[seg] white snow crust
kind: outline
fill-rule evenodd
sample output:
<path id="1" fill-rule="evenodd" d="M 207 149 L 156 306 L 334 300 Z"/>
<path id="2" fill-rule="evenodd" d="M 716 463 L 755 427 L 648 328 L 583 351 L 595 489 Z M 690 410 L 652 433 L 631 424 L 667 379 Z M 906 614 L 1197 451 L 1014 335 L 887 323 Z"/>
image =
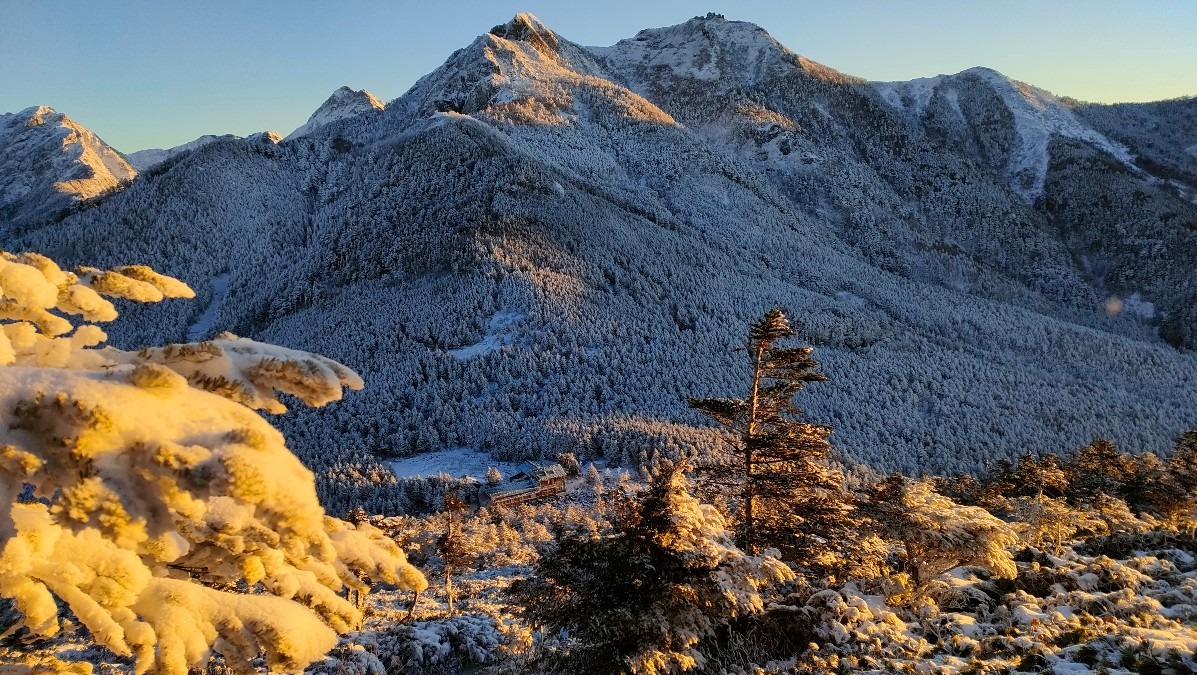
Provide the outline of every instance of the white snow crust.
<path id="1" fill-rule="evenodd" d="M 748 22 L 730 21 L 714 15 L 697 17 L 677 26 L 640 31 L 636 36 L 608 47 L 586 47 L 590 52 L 619 71 L 627 72 L 634 69 L 669 72 L 673 77 L 703 81 L 712 86 L 723 87 L 732 82 L 739 84 L 755 84 L 787 65 L 785 57 L 796 57 L 759 26 Z M 724 70 L 729 62 L 736 63 L 736 72 L 730 74 Z"/>
<path id="2" fill-rule="evenodd" d="M 907 81 L 891 82 L 878 82 L 872 83 L 874 87 L 891 106 L 905 112 L 914 119 L 921 119 L 930 103 L 935 90 L 946 77 L 941 75 L 927 78 L 918 78 Z"/>
<path id="3" fill-rule="evenodd" d="M 188 329 L 186 338 L 190 341 L 196 341 L 201 339 L 211 331 L 222 304 L 227 294 L 230 275 L 226 273 L 215 277 L 212 282 L 212 296 L 210 301 L 196 321 Z"/>
<path id="4" fill-rule="evenodd" d="M 431 477 L 443 473 L 458 478 L 470 477 L 482 483 L 489 467 L 497 467 L 504 476 L 509 476 L 521 470 L 519 462 L 501 461 L 495 459 L 488 453 L 467 447 L 456 447 L 426 453 L 389 462 L 388 464 L 397 478 Z"/>

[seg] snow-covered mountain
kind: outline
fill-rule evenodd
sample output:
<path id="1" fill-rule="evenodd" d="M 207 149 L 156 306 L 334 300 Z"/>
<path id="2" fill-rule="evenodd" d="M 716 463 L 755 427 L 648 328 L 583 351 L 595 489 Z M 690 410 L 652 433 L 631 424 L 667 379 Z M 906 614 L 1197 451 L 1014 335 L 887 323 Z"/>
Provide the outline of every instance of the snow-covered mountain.
<path id="1" fill-rule="evenodd" d="M 204 135 L 192 141 L 166 149 L 145 149 L 129 153 L 125 155 L 128 162 L 139 172 L 143 172 L 168 160 L 183 153 L 192 151 L 218 140 L 238 138 L 233 135 Z"/>
<path id="2" fill-rule="evenodd" d="M 120 187 L 137 176 L 137 172 L 122 156 L 93 133 L 52 108 L 40 106 L 0 116 L 0 233 L 7 229 L 7 224 L 43 221 L 54 216 L 74 203 L 94 198 Z"/>
<path id="3" fill-rule="evenodd" d="M 994 168 L 1003 172 L 1011 188 L 1026 200 L 1031 201 L 1042 196 L 1049 162 L 1048 144 L 1055 138 L 1081 141 L 1106 153 L 1133 170 L 1134 162 L 1126 147 L 1115 143 L 1079 119 L 1067 105 L 1050 92 L 1008 78 L 988 68 L 976 67 L 954 75 L 919 79 L 906 82 L 875 83 L 875 87 L 890 104 L 907 114 L 913 123 L 936 131 L 961 143 L 965 149 L 995 163 Z M 1001 119 L 992 117 L 995 112 L 1001 113 Z"/>
<path id="4" fill-rule="evenodd" d="M 147 149 L 129 153 L 125 156 L 129 163 L 139 172 L 147 171 L 181 155 L 192 152 L 217 141 L 276 144 L 283 140 L 282 135 L 274 131 L 261 131 L 242 137 L 231 134 L 219 135 L 204 135 L 192 141 L 167 149 Z"/>
<path id="5" fill-rule="evenodd" d="M 330 408 L 278 418 L 334 508 L 359 501 L 378 511 L 393 503 L 381 457 L 465 445 L 508 458 L 565 451 L 635 463 L 642 451 L 702 447 L 718 439 L 684 403 L 687 396 L 733 395 L 744 388 L 744 356 L 736 352 L 748 324 L 774 305 L 784 306 L 831 378 L 803 395 L 810 418 L 833 425 L 838 449 L 881 470 L 964 471 L 1030 450 L 1063 451 L 1104 434 L 1131 450 L 1160 450 L 1197 419 L 1190 383 L 1197 381 L 1197 203 L 1196 111 L 1191 99 L 1153 107 L 1085 106 L 980 70 L 913 83 L 869 83 L 798 56 L 756 26 L 708 15 L 598 49 L 574 44 L 525 14 L 475 39 L 382 110 L 312 116 L 324 121 L 275 144 L 220 138 L 171 159 L 89 210 L 26 224 L 4 247 L 45 251 L 64 262 L 147 263 L 188 281 L 200 296 L 195 303 L 126 309 L 110 333 L 125 346 L 228 331 L 328 354 L 363 373 L 368 390 Z"/>
<path id="6" fill-rule="evenodd" d="M 335 91 L 309 118 L 309 119 L 285 138 L 289 139 L 298 138 L 330 123 L 374 111 L 381 110 L 386 106 L 367 90 L 356 90 L 343 86 Z"/>

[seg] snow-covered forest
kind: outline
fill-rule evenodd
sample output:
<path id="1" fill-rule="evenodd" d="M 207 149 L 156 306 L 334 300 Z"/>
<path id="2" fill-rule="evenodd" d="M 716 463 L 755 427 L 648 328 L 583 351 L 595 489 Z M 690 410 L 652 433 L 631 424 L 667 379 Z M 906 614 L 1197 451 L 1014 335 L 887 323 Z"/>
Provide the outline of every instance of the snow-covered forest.
<path id="1" fill-rule="evenodd" d="M 385 106 L 368 92 L 341 88 L 291 135 L 205 136 L 181 147 L 121 155 L 66 116 L 42 106 L 0 117 L 0 248 L 0 334 L 0 671 L 7 672 L 609 672 L 1193 672 L 1197 645 L 1197 397 L 1197 99 L 1107 107 L 1072 101 L 983 68 L 911 82 L 869 83 L 792 53 L 756 26 L 709 15 L 603 47 L 581 47 L 523 14 L 481 36 Z M 565 493 L 523 504 L 488 505 L 487 495 L 533 458 L 567 472 Z M 433 457 L 459 458 L 482 470 L 434 466 Z"/>
<path id="2" fill-rule="evenodd" d="M 1022 670 L 1187 672 L 1197 667 L 1197 427 L 1183 433 L 1167 454 L 1128 454 L 1102 438 L 1063 456 L 1030 454 L 993 463 L 983 475 L 846 477 L 830 454 L 829 427 L 806 421 L 794 398 L 827 379 L 781 310 L 773 309 L 747 329 L 747 398 L 692 398 L 689 403 L 727 431 L 713 452 L 686 448 L 641 455 L 636 477 L 560 454 L 559 473 L 573 477 L 564 493 L 540 505 L 486 506 L 476 480 L 442 475 L 423 483 L 425 516 L 372 516 L 358 505 L 345 521 L 323 515 L 313 479 L 256 411 L 286 413 L 276 390 L 318 407 L 364 385 L 355 372 L 324 357 L 223 334 L 203 342 L 124 351 L 105 346 L 101 323 L 117 318 L 110 297 L 150 303 L 195 295 L 187 285 L 142 266 L 64 271 L 44 255 L 0 253 L 3 310 L 0 356 L 7 430 L 0 437 L 0 484 L 7 504 L 0 555 L 0 597 L 8 628 L 0 638 L 0 666 L 9 672 L 258 672 L 374 673 L 397 672 L 842 672 Z M 442 583 L 420 600 L 429 583 L 417 566 L 436 572 Z M 503 474 L 491 466 L 486 482 L 501 485 Z"/>
<path id="3" fill-rule="evenodd" d="M 1102 435 L 1134 451 L 1162 452 L 1197 416 L 1187 383 L 1197 380 L 1192 344 L 1197 174 L 1190 153 L 1160 149 L 1197 146 L 1192 102 L 1142 107 L 1081 105 L 982 70 L 913 83 L 866 83 L 796 55 L 753 25 L 705 16 L 599 49 L 577 46 L 525 15 L 480 37 L 381 110 L 367 92 L 337 91 L 297 136 L 210 137 L 165 153 L 129 182 L 69 208 L 35 208 L 39 193 L 13 156 L 5 247 L 42 252 L 66 264 L 147 264 L 190 283 L 198 301 L 129 311 L 108 330 L 115 345 L 131 348 L 233 333 L 326 354 L 363 374 L 368 392 L 339 404 L 274 419 L 308 467 L 329 510 L 343 515 L 356 504 L 386 515 L 404 512 L 406 497 L 385 464 L 390 458 L 457 448 L 488 452 L 500 460 L 554 457 L 564 451 L 617 465 L 662 448 L 711 448 L 719 439 L 684 402 L 736 386 L 738 329 L 780 304 L 835 376 L 809 410 L 836 429 L 834 445 L 844 460 L 907 473 L 968 471 L 1027 451 L 1059 453 Z M 8 128 L 59 134 L 44 111 L 36 128 L 13 118 Z"/>

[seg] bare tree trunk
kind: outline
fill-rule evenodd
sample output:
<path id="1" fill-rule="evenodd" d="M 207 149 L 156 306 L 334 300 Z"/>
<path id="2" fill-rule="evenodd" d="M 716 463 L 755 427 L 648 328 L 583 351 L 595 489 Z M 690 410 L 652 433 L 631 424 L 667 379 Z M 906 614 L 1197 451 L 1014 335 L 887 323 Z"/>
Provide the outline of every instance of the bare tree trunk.
<path id="1" fill-rule="evenodd" d="M 750 410 L 744 441 L 745 484 L 743 491 L 744 512 L 743 541 L 745 551 L 750 555 L 756 555 L 756 537 L 753 513 L 754 499 L 753 470 L 754 456 L 751 442 L 755 435 L 757 422 L 761 373 L 761 363 L 765 348 L 764 341 L 759 341 L 754 345 L 752 378 L 748 401 Z"/>
<path id="2" fill-rule="evenodd" d="M 420 595 L 420 591 L 418 590 L 414 592 L 413 597 L 406 616 L 404 620 L 409 620 L 413 617 L 415 609 L 419 599 Z"/>
<path id="3" fill-rule="evenodd" d="M 451 617 L 454 613 L 454 594 L 451 577 L 452 568 L 446 564 L 444 572 L 444 582 L 447 600 L 448 613 Z"/>

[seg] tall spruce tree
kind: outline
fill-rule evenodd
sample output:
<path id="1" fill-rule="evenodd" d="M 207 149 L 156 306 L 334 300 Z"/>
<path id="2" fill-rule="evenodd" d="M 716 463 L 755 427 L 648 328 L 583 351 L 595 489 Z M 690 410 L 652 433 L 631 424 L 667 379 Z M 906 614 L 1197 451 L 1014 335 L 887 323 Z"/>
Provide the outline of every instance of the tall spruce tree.
<path id="1" fill-rule="evenodd" d="M 448 614 L 453 616 L 455 595 L 452 583 L 452 574 L 469 565 L 475 557 L 475 552 L 470 546 L 461 527 L 460 521 L 463 517 L 467 507 L 456 491 L 449 491 L 444 496 L 444 507 L 445 529 L 437 540 L 436 548 L 443 561 L 444 584 Z"/>
<path id="2" fill-rule="evenodd" d="M 841 473 L 828 465 L 830 427 L 800 421 L 801 410 L 792 399 L 806 384 L 828 379 L 814 369 L 818 368 L 810 347 L 782 347 L 776 343 L 795 334 L 782 310 L 776 307 L 751 326 L 745 348 L 751 367 L 747 397 L 689 399 L 690 406 L 737 434 L 738 440 L 729 456 L 705 463 L 703 469 L 709 483 L 731 491 L 738 544 L 751 555 L 763 547 L 778 548 L 786 559 L 807 568 L 825 570 L 835 566 L 835 548 L 852 536 L 845 517 L 850 508 Z"/>

